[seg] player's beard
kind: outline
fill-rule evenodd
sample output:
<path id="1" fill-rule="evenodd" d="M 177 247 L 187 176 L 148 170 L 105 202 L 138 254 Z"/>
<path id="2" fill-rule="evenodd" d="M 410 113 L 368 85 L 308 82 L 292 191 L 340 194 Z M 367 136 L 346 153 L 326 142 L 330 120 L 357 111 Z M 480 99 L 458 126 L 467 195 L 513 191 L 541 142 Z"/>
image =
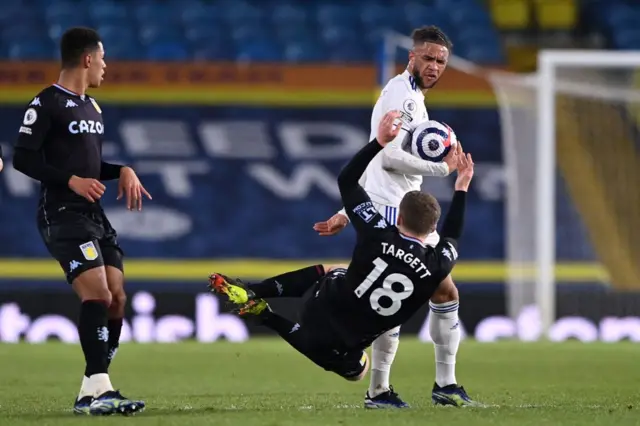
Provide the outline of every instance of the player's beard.
<path id="1" fill-rule="evenodd" d="M 439 80 L 439 79 L 433 82 L 430 86 L 426 86 L 424 80 L 420 74 L 416 71 L 414 70 L 412 73 L 414 80 L 415 80 L 418 87 L 423 90 L 432 88 L 436 85 Z"/>

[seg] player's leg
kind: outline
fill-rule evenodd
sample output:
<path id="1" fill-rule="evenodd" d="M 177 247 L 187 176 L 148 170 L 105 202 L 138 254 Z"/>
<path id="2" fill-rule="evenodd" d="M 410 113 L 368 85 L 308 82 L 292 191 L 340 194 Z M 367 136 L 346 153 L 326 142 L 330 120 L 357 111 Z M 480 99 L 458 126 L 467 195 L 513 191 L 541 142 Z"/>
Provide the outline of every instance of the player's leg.
<path id="1" fill-rule="evenodd" d="M 90 406 L 96 396 L 113 390 L 108 373 L 108 345 L 107 312 L 111 302 L 111 296 L 108 290 L 105 267 L 101 265 L 91 265 L 85 258 L 84 262 L 74 261 L 81 265 L 72 270 L 66 269 L 67 277 L 81 302 L 80 314 L 78 320 L 78 330 L 81 346 L 85 359 L 85 369 L 81 387 L 73 411 L 78 414 L 90 414 Z M 83 267 L 92 269 L 78 270 Z"/>
<path id="2" fill-rule="evenodd" d="M 92 405 L 100 395 L 108 395 L 114 391 L 108 373 L 108 310 L 111 305 L 112 299 L 108 286 L 107 277 L 103 256 L 98 242 L 94 237 L 102 232 L 101 227 L 95 223 L 90 215 L 67 210 L 63 210 L 44 220 L 40 225 L 39 230 L 47 248 L 53 257 L 60 263 L 68 281 L 79 298 L 81 303 L 78 325 L 78 331 L 81 345 L 86 361 L 85 370 L 80 391 L 74 405 L 74 412 L 78 414 L 107 414 L 120 413 L 127 414 L 129 409 L 127 405 L 117 406 L 113 404 L 106 410 L 96 411 Z"/>
<path id="3" fill-rule="evenodd" d="M 124 276 L 123 253 L 117 242 L 117 235 L 115 231 L 104 214 L 101 214 L 101 221 L 104 232 L 104 236 L 99 242 L 106 271 L 107 283 L 108 289 L 111 295 L 111 304 L 107 312 L 107 325 L 109 334 L 108 345 L 108 367 L 110 366 L 118 350 L 124 317 L 127 298 L 124 286 Z M 143 411 L 145 407 L 145 401 L 135 400 L 122 396 L 118 391 L 109 397 L 103 399 L 114 399 L 117 401 L 102 401 L 102 404 L 108 404 L 113 403 L 117 405 L 125 404 L 128 408 L 130 414 Z"/>
<path id="4" fill-rule="evenodd" d="M 110 366 L 118 350 L 120 337 L 122 328 L 127 297 L 124 288 L 124 276 L 122 270 L 114 266 L 107 265 L 106 270 L 108 287 L 112 297 L 112 302 L 108 310 L 109 350 L 108 362 Z"/>
<path id="5" fill-rule="evenodd" d="M 316 283 L 329 272 L 347 266 L 345 265 L 313 265 L 308 267 L 293 271 L 288 272 L 256 283 L 243 283 L 240 279 L 233 280 L 221 274 L 214 273 L 209 278 L 209 287 L 215 293 L 225 295 L 230 303 L 236 305 L 242 305 L 253 299 L 263 299 L 281 297 L 301 297 Z"/>
<path id="6" fill-rule="evenodd" d="M 117 241 L 117 234 L 103 212 L 100 216 L 100 220 L 103 230 L 103 237 L 99 242 L 106 270 L 108 288 L 111 294 L 112 302 L 108 310 L 109 349 L 108 361 L 110 365 L 118 350 L 121 332 L 125 313 L 125 309 L 127 298 L 124 286 L 124 275 L 123 252 Z"/>
<path id="7" fill-rule="evenodd" d="M 365 408 L 405 408 L 409 406 L 394 390 L 390 382 L 390 376 L 391 366 L 395 359 L 399 344 L 399 337 L 400 327 L 398 326 L 386 332 L 378 337 L 373 343 L 371 349 L 372 367 L 369 388 L 365 396 Z"/>
<path id="8" fill-rule="evenodd" d="M 94 236 L 99 230 L 87 215 L 63 209 L 50 216 L 43 216 L 39 222 L 39 232 L 51 256 L 57 260 L 65 273 L 66 279 L 80 299 L 81 304 L 78 322 L 78 333 L 85 360 L 85 368 L 81 388 L 74 404 L 74 414 L 90 414 L 90 406 L 95 396 L 112 389 L 107 370 L 108 345 L 107 340 L 107 310 L 111 303 L 111 295 L 108 289 L 103 259 Z"/>
<path id="9" fill-rule="evenodd" d="M 334 336 L 328 336 L 326 324 L 315 325 L 304 322 L 300 323 L 295 323 L 271 311 L 263 311 L 261 323 L 274 331 L 295 349 L 314 363 L 327 371 L 331 371 L 350 381 L 359 381 L 365 376 L 369 368 L 369 359 L 364 351 L 348 351 L 339 349 L 341 345 L 332 343 Z M 357 352 L 357 356 L 352 355 Z"/>
<path id="10" fill-rule="evenodd" d="M 459 298 L 457 289 L 450 274 L 440 285 L 430 300 L 430 312 L 429 331 L 434 344 L 436 367 L 436 378 L 432 392 L 432 399 L 435 404 L 442 405 L 463 406 L 476 404 L 466 393 L 463 387 L 458 385 L 455 374 L 456 358 L 461 338 L 458 315 Z"/>
<path id="11" fill-rule="evenodd" d="M 236 312 L 243 318 L 253 317 L 262 325 L 274 331 L 291 346 L 314 363 L 327 371 L 331 371 L 350 381 L 359 381 L 366 375 L 370 365 L 368 357 L 365 352 L 345 349 L 343 344 L 337 341 L 336 334 L 331 331 L 325 312 L 313 298 L 306 303 L 302 313 L 300 322 L 294 322 L 272 311 L 264 299 L 252 299 Z"/>
<path id="12" fill-rule="evenodd" d="M 390 378 L 391 366 L 395 359 L 399 344 L 399 338 L 400 328 L 399 326 L 379 336 L 372 344 L 371 357 L 372 364 L 370 382 L 369 388 L 365 396 L 364 408 L 405 408 L 409 406 L 394 390 L 390 383 Z M 390 224 L 396 225 L 397 219 L 397 207 L 382 205 L 376 205 L 377 209 Z"/>

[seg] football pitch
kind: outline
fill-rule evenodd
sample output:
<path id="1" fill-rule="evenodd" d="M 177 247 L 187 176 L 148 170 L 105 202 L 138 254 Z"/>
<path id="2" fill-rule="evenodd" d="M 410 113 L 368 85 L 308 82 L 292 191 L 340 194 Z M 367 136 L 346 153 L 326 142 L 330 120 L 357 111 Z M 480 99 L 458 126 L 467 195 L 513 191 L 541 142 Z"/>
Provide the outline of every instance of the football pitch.
<path id="1" fill-rule="evenodd" d="M 82 355 L 79 347 L 54 343 L 38 345 L 0 345 L 0 425 L 59 425 L 99 423 L 154 425 L 331 425 L 366 426 L 398 424 L 407 425 L 556 425 L 640 425 L 640 380 L 639 345 L 630 343 L 603 344 L 564 343 L 560 344 L 508 342 L 487 345 L 463 340 L 458 361 L 458 378 L 473 398 L 488 404 L 486 408 L 456 408 L 434 407 L 429 399 L 433 380 L 433 347 L 409 338 L 402 339 L 392 375 L 392 384 L 413 408 L 402 410 L 364 410 L 361 403 L 369 381 L 351 383 L 318 368 L 283 342 L 274 338 L 254 339 L 246 343 L 123 344 L 111 368 L 112 381 L 125 395 L 146 400 L 148 408 L 144 413 L 124 419 L 119 416 L 103 418 L 75 417 L 70 409 L 81 380 Z"/>

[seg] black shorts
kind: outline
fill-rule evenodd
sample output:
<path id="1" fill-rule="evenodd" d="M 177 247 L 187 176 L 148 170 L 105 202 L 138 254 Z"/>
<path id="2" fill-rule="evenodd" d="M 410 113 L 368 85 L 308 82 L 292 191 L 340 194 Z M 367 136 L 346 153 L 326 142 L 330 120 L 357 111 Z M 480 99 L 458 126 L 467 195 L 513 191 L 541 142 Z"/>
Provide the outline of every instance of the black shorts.
<path id="1" fill-rule="evenodd" d="M 311 340 L 309 344 L 310 352 L 307 356 L 318 365 L 326 370 L 331 371 L 347 379 L 359 376 L 365 368 L 366 354 L 362 348 L 349 347 L 341 338 L 339 332 L 335 329 L 340 325 L 332 324 L 330 311 L 327 306 L 327 301 L 324 297 L 324 290 L 333 285 L 343 285 L 345 270 L 334 270 L 321 279 L 312 290 L 310 297 L 303 306 L 300 317 L 301 326 L 307 330 Z"/>
<path id="2" fill-rule="evenodd" d="M 57 209 L 48 209 L 52 212 L 38 218 L 38 229 L 49 252 L 60 264 L 66 276 L 67 282 L 71 284 L 75 278 L 87 270 L 103 266 L 112 266 L 123 271 L 123 252 L 117 241 L 117 235 L 101 208 L 97 207 L 93 209 L 79 208 L 61 206 Z"/>

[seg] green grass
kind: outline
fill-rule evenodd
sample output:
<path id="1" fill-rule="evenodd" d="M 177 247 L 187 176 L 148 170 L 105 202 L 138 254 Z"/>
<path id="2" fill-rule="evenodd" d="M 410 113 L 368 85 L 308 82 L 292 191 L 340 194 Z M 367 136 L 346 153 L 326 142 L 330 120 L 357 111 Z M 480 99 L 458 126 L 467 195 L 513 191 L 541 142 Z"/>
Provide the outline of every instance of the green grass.
<path id="1" fill-rule="evenodd" d="M 284 343 L 275 339 L 256 339 L 244 344 L 219 343 L 209 344 L 186 343 L 159 345 L 123 344 L 112 367 L 111 376 L 114 385 L 132 397 L 145 399 L 148 411 L 128 419 L 76 417 L 69 411 L 82 377 L 82 355 L 79 347 L 59 344 L 31 345 L 0 345 L 0 425 L 58 425 L 98 423 L 153 425 L 296 425 L 330 425 L 367 426 L 399 424 L 408 425 L 533 425 L 640 425 L 638 346 L 630 343 L 610 344 L 580 344 L 502 343 L 494 344 L 462 343 L 458 361 L 458 379 L 476 400 L 490 404 L 490 408 L 464 409 L 434 407 L 429 400 L 433 379 L 433 347 L 405 338 L 401 343 L 392 374 L 392 384 L 414 408 L 406 410 L 371 411 L 361 408 L 368 381 L 351 383 L 318 368 Z"/>

